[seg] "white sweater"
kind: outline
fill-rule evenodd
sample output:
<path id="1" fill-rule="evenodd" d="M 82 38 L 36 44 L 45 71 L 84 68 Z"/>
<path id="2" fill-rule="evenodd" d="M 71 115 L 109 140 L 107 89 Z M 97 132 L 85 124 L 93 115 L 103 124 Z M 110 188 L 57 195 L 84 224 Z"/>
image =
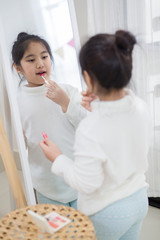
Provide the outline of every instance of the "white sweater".
<path id="1" fill-rule="evenodd" d="M 54 200 L 64 203 L 77 199 L 77 192 L 65 183 L 63 179 L 51 173 L 51 162 L 46 159 L 38 143 L 43 139 L 42 132 L 45 131 L 49 138 L 57 144 L 64 154 L 70 158 L 73 158 L 73 147 L 75 136 L 75 130 L 78 125 L 80 121 L 86 114 L 86 112 L 84 108 L 80 106 L 81 96 L 78 90 L 69 85 L 61 84 L 61 86 L 66 92 L 70 98 L 70 102 L 68 108 L 67 113 L 64 114 L 61 109 L 61 107 L 49 99 L 45 95 L 46 91 L 45 86 L 36 87 L 30 88 L 32 87 L 21 86 L 19 90 L 18 99 L 19 107 L 21 118 L 23 128 L 27 142 L 28 150 L 29 163 L 32 177 L 33 185 L 36 190 L 45 196 Z"/>
<path id="2" fill-rule="evenodd" d="M 74 162 L 69 158 L 63 155 L 58 156 L 54 163 L 52 165 L 52 172 L 63 177 L 66 182 L 72 187 L 78 191 L 78 209 L 87 215 L 91 215 L 101 210 L 108 205 L 118 200 L 126 197 L 134 193 L 138 190 L 148 185 L 145 180 L 145 173 L 147 169 L 147 157 L 150 141 L 150 122 L 146 104 L 129 90 L 127 90 L 128 94 L 122 99 L 115 101 L 96 101 L 92 103 L 93 112 L 86 118 L 81 121 L 76 132 L 74 151 Z"/>

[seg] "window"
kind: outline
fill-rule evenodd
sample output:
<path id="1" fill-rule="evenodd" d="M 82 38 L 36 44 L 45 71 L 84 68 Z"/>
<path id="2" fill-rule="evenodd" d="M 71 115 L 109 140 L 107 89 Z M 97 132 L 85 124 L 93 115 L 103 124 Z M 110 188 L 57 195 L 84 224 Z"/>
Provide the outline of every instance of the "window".
<path id="1" fill-rule="evenodd" d="M 81 91 L 81 83 L 80 76 L 77 59 L 74 43 L 70 14 L 67 0 L 41 0 L 41 5 L 46 31 L 47 38 L 50 44 L 53 53 L 55 64 L 53 72 L 53 78 L 56 78 L 57 83 L 58 82 L 70 84 L 76 87 Z"/>

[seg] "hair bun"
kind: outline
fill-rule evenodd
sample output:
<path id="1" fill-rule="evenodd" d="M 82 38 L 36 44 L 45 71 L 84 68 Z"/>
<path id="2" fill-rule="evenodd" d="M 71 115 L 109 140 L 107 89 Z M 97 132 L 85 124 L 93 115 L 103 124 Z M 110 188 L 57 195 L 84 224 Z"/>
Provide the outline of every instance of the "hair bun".
<path id="1" fill-rule="evenodd" d="M 122 30 L 118 30 L 117 32 L 116 30 L 115 37 L 115 42 L 118 48 L 124 52 L 127 53 L 131 53 L 133 49 L 133 48 L 137 41 L 136 40 L 135 36 L 129 32 L 127 31 Z"/>
<path id="2" fill-rule="evenodd" d="M 25 32 L 20 32 L 17 37 L 17 39 L 18 41 L 27 37 L 29 35 Z"/>

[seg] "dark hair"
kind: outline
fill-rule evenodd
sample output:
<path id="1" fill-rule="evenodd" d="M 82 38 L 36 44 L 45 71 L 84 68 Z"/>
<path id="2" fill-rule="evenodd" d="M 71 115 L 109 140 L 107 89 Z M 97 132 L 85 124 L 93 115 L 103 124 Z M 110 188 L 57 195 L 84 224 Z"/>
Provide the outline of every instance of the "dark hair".
<path id="1" fill-rule="evenodd" d="M 133 48 L 136 43 L 136 38 L 129 32 L 120 30 L 113 34 L 98 34 L 90 38 L 83 46 L 81 50 L 79 55 L 79 59 L 82 71 L 86 70 L 91 77 L 93 81 L 97 81 L 100 85 L 102 87 L 109 91 L 109 90 L 114 89 L 120 89 L 126 86 L 129 82 L 131 77 L 132 69 L 132 52 Z"/>
<path id="2" fill-rule="evenodd" d="M 13 64 L 14 62 L 17 66 L 20 65 L 20 62 L 23 57 L 24 54 L 30 43 L 34 41 L 34 42 L 38 42 L 43 44 L 46 48 L 52 60 L 53 60 L 53 58 L 49 44 L 43 39 L 40 37 L 36 35 L 30 34 L 25 33 L 27 32 L 20 32 L 17 37 L 17 39 L 14 43 L 12 49 L 12 54 Z"/>

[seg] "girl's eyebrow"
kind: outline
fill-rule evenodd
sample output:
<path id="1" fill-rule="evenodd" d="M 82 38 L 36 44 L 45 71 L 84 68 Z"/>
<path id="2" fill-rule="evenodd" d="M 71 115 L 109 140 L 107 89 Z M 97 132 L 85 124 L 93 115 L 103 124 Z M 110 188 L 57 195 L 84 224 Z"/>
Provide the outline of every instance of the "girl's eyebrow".
<path id="1" fill-rule="evenodd" d="M 30 54 L 24 57 L 26 58 L 24 59 L 35 56 L 34 54 Z"/>
<path id="2" fill-rule="evenodd" d="M 49 51 L 45 50 L 41 52 L 41 54 L 48 53 L 48 52 Z"/>
<path id="3" fill-rule="evenodd" d="M 36 55 L 32 54 L 28 54 L 30 55 L 25 56 L 25 59 L 30 57 L 34 57 Z M 45 50 L 46 51 L 42 51 L 40 54 L 48 53 L 49 52 Z"/>

